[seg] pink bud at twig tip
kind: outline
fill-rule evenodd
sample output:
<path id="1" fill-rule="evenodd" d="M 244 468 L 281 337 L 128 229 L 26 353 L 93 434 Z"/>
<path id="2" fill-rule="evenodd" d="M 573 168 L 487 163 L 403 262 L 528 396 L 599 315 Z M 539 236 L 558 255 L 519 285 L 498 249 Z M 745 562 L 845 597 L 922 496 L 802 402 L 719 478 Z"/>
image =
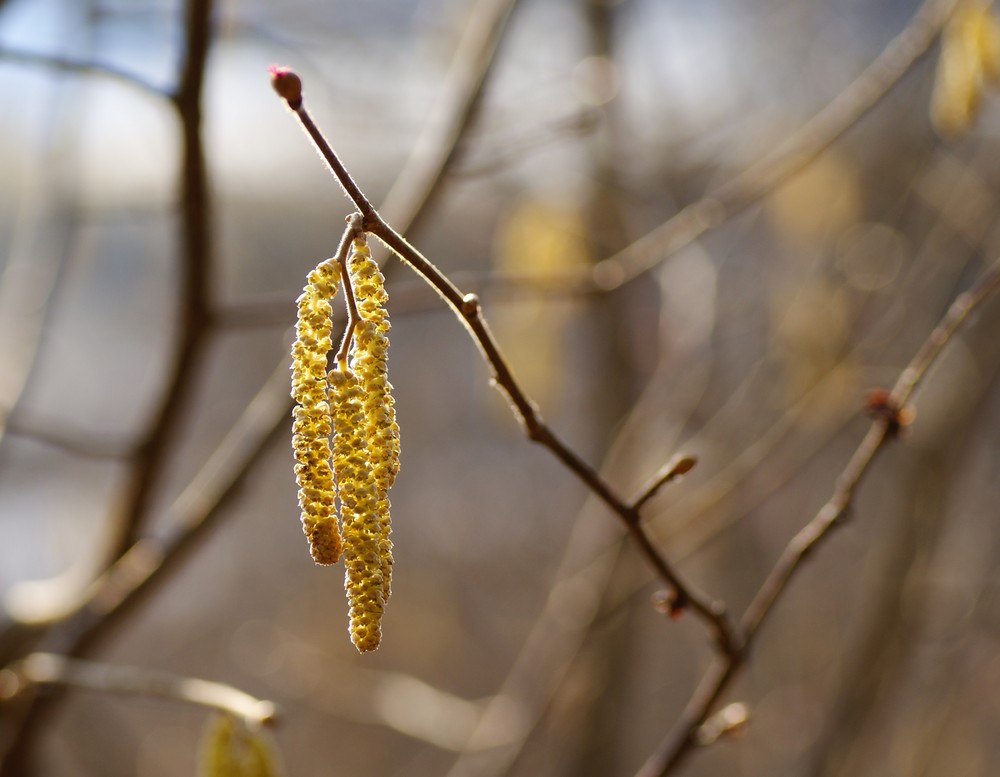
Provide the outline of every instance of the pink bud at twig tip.
<path id="1" fill-rule="evenodd" d="M 290 108 L 296 109 L 302 104 L 302 90 L 301 79 L 288 67 L 272 65 L 268 68 L 272 86 L 279 96 L 286 100 Z"/>

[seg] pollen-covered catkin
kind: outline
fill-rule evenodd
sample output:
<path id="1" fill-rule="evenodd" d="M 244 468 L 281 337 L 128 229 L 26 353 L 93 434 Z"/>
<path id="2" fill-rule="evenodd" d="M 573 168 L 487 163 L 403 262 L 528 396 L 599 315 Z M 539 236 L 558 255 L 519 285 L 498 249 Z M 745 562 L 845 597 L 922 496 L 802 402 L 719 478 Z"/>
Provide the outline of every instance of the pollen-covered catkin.
<path id="1" fill-rule="evenodd" d="M 313 559 L 320 564 L 333 564 L 339 559 L 342 545 L 334 503 L 335 487 L 330 461 L 331 455 L 329 440 L 332 430 L 326 378 L 327 355 L 331 348 L 331 307 L 329 301 L 336 292 L 340 274 L 340 265 L 334 258 L 323 262 L 310 273 L 305 287 L 297 302 L 298 310 L 295 341 L 292 348 L 292 396 L 297 404 L 294 411 L 293 446 L 296 463 L 295 469 L 303 529 L 309 541 Z"/>
<path id="2" fill-rule="evenodd" d="M 378 490 L 372 471 L 364 418 L 363 390 L 355 374 L 344 364 L 338 364 L 328 375 L 333 427 L 333 467 L 339 489 L 345 568 L 345 589 L 348 596 L 351 640 L 360 652 L 367 652 L 378 647 L 381 636 L 381 619 L 388 595 L 384 573 L 386 548 L 383 543 L 381 522 L 378 512 Z"/>
<path id="3" fill-rule="evenodd" d="M 363 238 L 355 239 L 347 264 L 361 320 L 356 326 L 350 365 L 360 384 L 363 396 L 364 427 L 372 473 L 377 489 L 377 514 L 379 518 L 379 545 L 386 597 L 391 589 L 392 560 L 390 534 L 390 505 L 388 494 L 399 468 L 399 429 L 396 421 L 394 401 L 387 375 L 388 332 L 390 327 L 386 306 L 388 297 L 384 287 L 384 279 Z"/>

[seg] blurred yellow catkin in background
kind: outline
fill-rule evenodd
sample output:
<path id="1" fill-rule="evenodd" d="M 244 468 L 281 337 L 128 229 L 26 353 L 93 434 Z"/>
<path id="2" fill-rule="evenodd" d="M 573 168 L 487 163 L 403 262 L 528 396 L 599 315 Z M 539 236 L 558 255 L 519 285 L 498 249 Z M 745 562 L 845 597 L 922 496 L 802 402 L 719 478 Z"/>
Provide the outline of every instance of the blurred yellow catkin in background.
<path id="1" fill-rule="evenodd" d="M 984 88 L 1000 83 L 1000 24 L 993 12 L 992 3 L 981 0 L 968 0 L 959 5 L 943 31 L 937 71 L 931 102 L 931 120 L 936 131 L 945 138 L 958 138 L 969 129 L 977 114 Z"/>

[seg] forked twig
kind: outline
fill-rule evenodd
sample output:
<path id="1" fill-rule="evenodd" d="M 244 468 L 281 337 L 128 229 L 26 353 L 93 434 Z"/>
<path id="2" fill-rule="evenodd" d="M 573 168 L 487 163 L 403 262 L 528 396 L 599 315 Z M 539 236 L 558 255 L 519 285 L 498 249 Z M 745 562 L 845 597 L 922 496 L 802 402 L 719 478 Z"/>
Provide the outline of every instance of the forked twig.
<path id="1" fill-rule="evenodd" d="M 723 692 L 737 674 L 763 623 L 805 560 L 828 535 L 834 527 L 842 523 L 852 504 L 854 495 L 862 479 L 885 444 L 897 436 L 902 412 L 907 401 L 949 341 L 972 311 L 1000 289 L 1000 260 L 996 260 L 980 277 L 969 290 L 959 295 L 910 363 L 901 373 L 884 403 L 889 414 L 877 415 L 864 438 L 837 479 L 833 495 L 819 511 L 790 541 L 748 606 L 740 622 L 745 641 L 742 654 L 718 656 L 702 680 L 673 730 L 638 772 L 636 777 L 661 777 L 671 772 L 698 743 L 698 732 Z"/>
<path id="2" fill-rule="evenodd" d="M 463 293 L 425 257 L 381 218 L 331 147 L 304 107 L 299 76 L 285 69 L 271 68 L 272 84 L 296 116 L 332 172 L 361 215 L 364 229 L 379 238 L 387 247 L 408 264 L 438 292 L 466 326 L 491 370 L 494 383 L 507 399 L 528 438 L 547 448 L 619 517 L 641 553 L 674 592 L 674 602 L 678 609 L 689 606 L 712 628 L 718 648 L 728 656 L 740 652 L 742 640 L 722 603 L 711 599 L 683 580 L 675 568 L 654 545 L 641 524 L 638 509 L 617 495 L 609 484 L 545 423 L 538 409 L 517 382 L 489 328 L 476 295 Z"/>
<path id="3" fill-rule="evenodd" d="M 338 362 L 346 361 L 352 340 L 353 333 L 361 317 L 358 310 L 351 277 L 347 264 L 347 259 L 353 240 L 362 233 L 361 220 L 358 214 L 351 214 L 337 250 L 335 257 L 340 268 L 341 281 L 344 288 L 347 311 L 347 321 L 341 343 L 336 356 Z"/>

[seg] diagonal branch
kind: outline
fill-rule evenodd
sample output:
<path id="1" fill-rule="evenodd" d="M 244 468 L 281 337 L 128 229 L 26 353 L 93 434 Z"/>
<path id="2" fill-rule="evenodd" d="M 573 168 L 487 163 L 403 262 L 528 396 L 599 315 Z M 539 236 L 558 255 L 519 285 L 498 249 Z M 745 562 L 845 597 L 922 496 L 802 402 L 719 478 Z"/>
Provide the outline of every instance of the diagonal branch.
<path id="1" fill-rule="evenodd" d="M 733 655 L 718 656 L 700 683 L 676 725 L 657 750 L 637 773 L 637 777 L 662 777 L 678 766 L 698 742 L 698 732 L 724 691 L 735 677 L 765 620 L 786 589 L 793 576 L 833 528 L 844 522 L 858 487 L 877 455 L 898 433 L 903 406 L 956 332 L 974 310 L 1000 289 L 1000 260 L 996 260 L 980 277 L 969 290 L 958 296 L 910 363 L 901 373 L 887 401 L 887 407 L 894 413 L 877 415 L 864 438 L 837 479 L 833 495 L 819 511 L 791 540 L 751 601 L 740 622 L 745 639 L 743 652 Z"/>
<path id="2" fill-rule="evenodd" d="M 438 95 L 428 111 L 428 118 L 403 168 L 379 207 L 389 223 L 395 223 L 401 234 L 408 234 L 417 228 L 441 187 L 446 171 L 458 153 L 460 138 L 465 135 L 478 110 L 507 24 L 519 0 L 490 0 L 476 3 Z"/>
<path id="3" fill-rule="evenodd" d="M 55 685 L 94 690 L 107 693 L 154 696 L 210 708 L 238 717 L 251 727 L 274 724 L 277 719 L 277 708 L 272 702 L 258 699 L 230 685 L 128 666 L 117 666 L 71 658 L 49 653 L 32 653 L 9 668 L 19 685 L 17 693 L 32 685 Z"/>
<path id="4" fill-rule="evenodd" d="M 959 0 L 925 0 L 906 26 L 865 70 L 839 94 L 768 154 L 728 181 L 685 208 L 631 244 L 582 273 L 571 272 L 560 278 L 548 278 L 544 282 L 562 288 L 613 290 L 656 267 L 664 258 L 676 253 L 710 231 L 719 227 L 763 198 L 804 168 L 842 136 L 881 101 L 933 44 Z M 521 276 L 510 281 L 530 285 L 539 281 Z"/>
<path id="5" fill-rule="evenodd" d="M 80 60 L 57 55 L 30 51 L 0 46 L 0 60 L 42 67 L 73 74 L 103 76 L 137 88 L 154 96 L 165 97 L 169 93 L 162 87 L 145 79 L 138 74 L 109 63 Z"/>

